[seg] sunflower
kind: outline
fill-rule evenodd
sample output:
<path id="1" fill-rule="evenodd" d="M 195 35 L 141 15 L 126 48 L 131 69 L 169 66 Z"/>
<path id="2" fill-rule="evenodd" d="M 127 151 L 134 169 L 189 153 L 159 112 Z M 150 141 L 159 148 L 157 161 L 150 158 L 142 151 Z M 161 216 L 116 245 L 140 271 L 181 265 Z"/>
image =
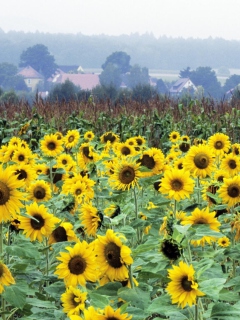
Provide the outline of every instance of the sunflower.
<path id="1" fill-rule="evenodd" d="M 203 200 L 207 201 L 208 203 L 208 205 L 216 204 L 216 200 L 214 198 L 215 195 L 217 195 L 217 191 L 219 188 L 218 184 L 213 181 L 210 181 L 205 184 L 204 185 L 202 189 L 202 196 Z"/>
<path id="2" fill-rule="evenodd" d="M 224 178 L 230 178 L 229 173 L 224 170 L 220 169 L 219 169 L 215 171 L 214 174 L 214 180 L 221 183 L 223 182 Z"/>
<path id="3" fill-rule="evenodd" d="M 166 291 L 171 295 L 172 303 L 176 303 L 183 308 L 188 304 L 190 306 L 197 303 L 197 299 L 195 298 L 206 295 L 198 289 L 198 284 L 194 280 L 194 275 L 195 271 L 192 265 L 188 265 L 184 262 L 180 260 L 179 266 L 173 265 L 173 269 L 168 269 L 168 276 L 171 280 L 167 286 Z"/>
<path id="4" fill-rule="evenodd" d="M 93 132 L 91 131 L 87 131 L 86 133 L 85 131 L 84 138 L 84 139 L 88 141 L 88 142 L 93 140 L 95 136 Z"/>
<path id="5" fill-rule="evenodd" d="M 185 198 L 189 198 L 190 194 L 193 193 L 194 187 L 194 182 L 190 177 L 189 171 L 185 171 L 176 169 L 171 169 L 173 170 L 169 170 L 165 171 L 163 178 L 161 180 L 161 185 L 159 189 L 159 193 L 166 194 L 168 198 L 173 199 L 179 201 Z"/>
<path id="6" fill-rule="evenodd" d="M 63 140 L 64 144 L 67 149 L 70 149 L 76 146 L 80 138 L 80 134 L 78 130 L 68 130 L 67 134 L 66 135 Z"/>
<path id="7" fill-rule="evenodd" d="M 174 160 L 173 165 L 174 168 L 179 170 L 183 170 L 184 168 L 184 158 L 182 157 L 183 158 L 178 158 Z"/>
<path id="8" fill-rule="evenodd" d="M 223 184 L 220 187 L 218 191 L 219 195 L 221 198 L 223 203 L 228 205 L 229 207 L 233 206 L 239 202 L 240 202 L 240 176 L 235 176 L 231 178 L 226 178 L 223 180 Z"/>
<path id="9" fill-rule="evenodd" d="M 0 224 L 3 220 L 5 222 L 11 219 L 11 215 L 12 215 L 19 212 L 19 209 L 23 207 L 22 201 L 24 200 L 24 195 L 19 189 L 24 186 L 24 182 L 22 180 L 18 180 L 17 176 L 14 173 L 12 168 L 8 167 L 4 169 L 2 165 L 0 165 Z"/>
<path id="10" fill-rule="evenodd" d="M 91 204 L 83 203 L 80 209 L 80 213 L 79 217 L 82 224 L 84 228 L 85 233 L 89 236 L 96 236 L 96 233 L 98 229 L 101 225 L 103 218 L 103 214 L 95 207 Z"/>
<path id="11" fill-rule="evenodd" d="M 100 316 L 99 312 L 95 310 L 91 305 L 88 309 L 84 309 L 83 312 L 84 318 L 83 318 L 78 315 L 71 315 L 69 316 L 70 320 L 94 320 L 92 319 L 97 320 L 102 320 L 98 317 Z M 112 320 L 114 320 L 113 318 Z"/>
<path id="12" fill-rule="evenodd" d="M 78 239 L 73 229 L 73 225 L 69 222 L 61 222 L 59 226 L 57 226 L 57 228 L 53 230 L 49 237 L 49 239 L 48 241 L 50 245 L 54 243 L 66 241 L 72 241 L 77 242 L 78 240 Z"/>
<path id="13" fill-rule="evenodd" d="M 218 239 L 218 245 L 222 247 L 228 247 L 230 244 L 231 243 L 228 237 L 225 236 Z"/>
<path id="14" fill-rule="evenodd" d="M 68 317 L 72 315 L 79 315 L 80 311 L 83 311 L 85 308 L 85 302 L 87 298 L 87 292 L 84 292 L 79 289 L 71 286 L 67 288 L 65 293 L 62 294 L 60 300 L 61 298 L 63 308 L 63 312 L 67 314 Z"/>
<path id="15" fill-rule="evenodd" d="M 225 156 L 221 159 L 220 169 L 224 170 L 222 171 L 227 171 L 231 177 L 238 174 L 240 171 L 240 160 L 239 156 L 237 156 L 233 154 L 229 154 Z"/>
<path id="16" fill-rule="evenodd" d="M 62 168 L 63 168 L 67 171 L 69 171 L 76 166 L 76 162 L 75 162 L 70 154 L 62 153 L 64 154 L 59 155 L 56 160 L 57 162 L 57 167 Z"/>
<path id="17" fill-rule="evenodd" d="M 128 190 L 133 187 L 138 185 L 138 180 L 142 175 L 139 169 L 140 165 L 140 163 L 135 163 L 137 162 L 133 159 L 130 158 L 126 159 L 121 159 L 117 162 L 115 162 L 114 172 L 113 173 L 109 178 L 109 183 L 112 188 L 119 190 Z"/>
<path id="18" fill-rule="evenodd" d="M 81 286 L 86 286 L 86 281 L 95 282 L 98 277 L 98 271 L 96 268 L 95 254 L 91 246 L 87 242 L 83 240 L 82 242 L 78 242 L 72 247 L 66 247 L 67 252 L 60 252 L 60 257 L 56 257 L 61 262 L 56 268 L 55 274 L 60 278 L 64 280 L 66 286 L 71 286 L 75 287 L 79 284 Z"/>
<path id="19" fill-rule="evenodd" d="M 181 137 L 179 133 L 180 132 L 174 131 L 172 131 L 169 136 L 169 140 L 173 143 L 177 142 L 180 138 Z"/>
<path id="20" fill-rule="evenodd" d="M 118 157 L 133 156 L 137 154 L 137 152 L 134 147 L 125 142 L 118 142 L 114 144 L 114 151 Z"/>
<path id="21" fill-rule="evenodd" d="M 17 146 L 13 145 L 9 145 L 7 146 L 3 146 L 1 147 L 0 160 L 2 163 L 6 163 L 13 160 L 12 159 L 12 158 L 16 149 L 17 149 Z"/>
<path id="22" fill-rule="evenodd" d="M 15 148 L 20 146 L 22 140 L 21 139 L 21 138 L 14 136 L 9 140 L 8 145 L 10 146 L 14 146 Z"/>
<path id="23" fill-rule="evenodd" d="M 40 148 L 44 155 L 51 157 L 55 157 L 57 156 L 63 151 L 62 142 L 61 140 L 58 140 L 57 136 L 54 134 L 44 135 L 43 141 L 42 139 L 40 143 Z"/>
<path id="24" fill-rule="evenodd" d="M 231 223 L 231 231 L 234 232 L 235 232 L 235 236 L 234 238 L 237 242 L 240 238 L 240 214 L 238 213 L 237 213 L 234 218 L 234 219 Z"/>
<path id="25" fill-rule="evenodd" d="M 99 159 L 99 155 L 95 152 L 92 146 L 88 143 L 82 143 L 79 149 L 78 158 L 78 165 L 84 170 L 88 169 L 87 168 L 87 164 L 90 163 L 95 162 Z"/>
<path id="26" fill-rule="evenodd" d="M 30 185 L 28 189 L 29 194 L 28 198 L 30 199 L 28 200 L 33 200 L 37 202 L 44 201 L 49 201 L 47 200 L 51 199 L 51 190 L 49 185 L 46 181 L 42 180 L 37 180 L 31 184 Z"/>
<path id="27" fill-rule="evenodd" d="M 149 149 L 144 151 L 137 162 L 140 162 L 141 166 L 143 166 L 149 169 L 151 171 L 149 172 L 144 172 L 144 176 L 149 176 L 156 175 L 162 173 L 164 166 L 164 161 L 165 161 L 163 152 L 159 149 L 153 147 Z"/>
<path id="28" fill-rule="evenodd" d="M 16 164 L 12 165 L 12 168 L 14 173 L 17 177 L 18 180 L 23 180 L 27 188 L 30 184 L 30 183 L 36 179 L 37 175 L 35 171 L 32 166 L 28 164 L 20 163 L 21 164 Z"/>
<path id="29" fill-rule="evenodd" d="M 210 229 L 219 232 L 220 223 L 215 216 L 216 212 L 215 211 L 211 212 L 209 212 L 209 207 L 207 207 L 202 209 L 196 208 L 194 210 L 191 214 L 190 216 L 186 216 L 184 220 L 180 221 L 182 225 L 197 225 L 202 224 L 209 225 Z M 198 240 L 193 239 L 191 242 L 194 246 L 200 246 L 198 245 L 204 246 L 206 241 L 209 245 L 212 241 L 216 241 L 215 237 L 209 236 L 204 236 L 200 239 L 196 239 Z"/>
<path id="30" fill-rule="evenodd" d="M 121 210 L 119 206 L 115 204 L 111 204 L 110 206 L 104 209 L 104 214 L 109 217 L 112 218 L 112 219 L 120 214 L 121 214 Z"/>
<path id="31" fill-rule="evenodd" d="M 110 142 L 111 145 L 117 142 L 119 142 L 120 139 L 118 135 L 110 131 L 111 132 L 107 132 L 103 134 L 100 138 L 101 143 L 106 144 L 108 142 Z"/>
<path id="32" fill-rule="evenodd" d="M 228 136 L 222 133 L 217 133 L 213 135 L 208 139 L 208 145 L 215 155 L 219 155 L 222 156 L 229 151 L 230 147 L 230 141 Z"/>
<path id="33" fill-rule="evenodd" d="M 63 134 L 61 132 L 57 131 L 56 133 L 55 131 L 55 134 L 58 140 L 62 140 L 63 138 Z"/>
<path id="34" fill-rule="evenodd" d="M 128 274 L 128 270 L 127 266 L 132 264 L 133 260 L 130 255 L 131 253 L 131 249 L 122 243 L 121 239 L 125 240 L 124 236 L 119 236 L 112 230 L 108 229 L 105 236 L 98 235 L 95 245 L 95 250 L 97 254 L 97 262 L 101 269 L 101 275 L 107 275 L 111 281 L 122 281 L 126 280 L 129 276 Z"/>
<path id="35" fill-rule="evenodd" d="M 17 148 L 14 152 L 12 159 L 13 162 L 20 163 L 25 163 L 25 164 L 29 163 L 32 157 L 32 155 L 31 151 L 25 148 L 21 147 Z"/>
<path id="36" fill-rule="evenodd" d="M 0 295 L 4 290 L 4 286 L 10 286 L 11 284 L 15 284 L 15 281 L 10 271 L 6 265 L 0 261 Z"/>
<path id="37" fill-rule="evenodd" d="M 214 168 L 214 161 L 213 154 L 206 145 L 201 145 L 197 146 L 191 146 L 191 147 L 188 153 L 186 154 L 184 162 L 184 168 L 189 171 L 193 173 L 193 175 L 201 178 L 205 178 L 206 176 L 210 176 Z"/>
<path id="38" fill-rule="evenodd" d="M 23 234 L 24 234 L 33 241 L 37 240 L 41 242 L 43 239 L 43 237 L 48 237 L 52 232 L 56 224 L 60 222 L 60 219 L 57 218 L 53 215 L 48 212 L 46 207 L 43 204 L 39 205 L 35 201 L 31 204 L 26 206 L 26 212 L 30 217 L 23 216 L 19 216 L 20 226 L 22 230 L 23 228 Z"/>
<path id="39" fill-rule="evenodd" d="M 98 317 L 98 320 L 128 320 L 132 319 L 132 316 L 130 316 L 126 313 L 121 313 L 121 309 L 119 308 L 115 310 L 110 306 L 106 306 L 104 310 L 102 312 L 104 313 Z"/>

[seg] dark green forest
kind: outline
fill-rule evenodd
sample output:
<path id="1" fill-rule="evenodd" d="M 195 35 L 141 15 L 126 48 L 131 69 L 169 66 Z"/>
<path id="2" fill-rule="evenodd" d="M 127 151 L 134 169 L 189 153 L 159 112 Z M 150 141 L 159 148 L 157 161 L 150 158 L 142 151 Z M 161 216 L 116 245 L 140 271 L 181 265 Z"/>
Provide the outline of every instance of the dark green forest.
<path id="1" fill-rule="evenodd" d="M 99 35 L 87 36 L 80 33 L 76 34 L 58 34 L 42 33 L 38 32 L 34 33 L 27 33 L 14 31 L 6 32 L 0 29 L 0 63 L 7 62 L 17 65 L 19 64 L 19 58 L 23 50 L 38 43 L 44 44 L 55 58 L 57 65 L 80 65 L 84 68 L 100 68 L 108 56 L 115 51 L 123 51 L 131 56 L 131 64 L 137 64 L 152 69 L 179 70 L 188 66 L 194 69 L 200 66 L 209 66 L 212 68 L 219 68 L 223 66 L 229 68 L 240 68 L 240 41 L 226 40 L 219 38 L 198 39 L 190 38 L 186 39 L 182 38 L 174 38 L 163 36 L 159 38 L 155 38 L 152 34 L 146 34 L 142 35 L 136 34 L 116 36 Z"/>

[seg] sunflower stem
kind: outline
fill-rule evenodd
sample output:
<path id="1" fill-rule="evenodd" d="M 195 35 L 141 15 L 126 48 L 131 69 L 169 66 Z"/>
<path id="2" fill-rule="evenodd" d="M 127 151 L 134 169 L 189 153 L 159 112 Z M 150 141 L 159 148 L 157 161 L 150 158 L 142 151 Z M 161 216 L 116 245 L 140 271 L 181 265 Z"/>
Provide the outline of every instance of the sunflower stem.
<path id="1" fill-rule="evenodd" d="M 3 223 L 0 223 L 0 258 L 2 258 L 3 254 Z"/>
<path id="2" fill-rule="evenodd" d="M 198 316 L 198 301 L 195 305 L 195 309 L 194 320 L 198 320 L 199 319 Z"/>
<path id="3" fill-rule="evenodd" d="M 129 265 L 128 267 L 129 273 L 129 277 L 130 283 L 132 290 L 134 287 L 134 285 L 133 278 L 131 265 Z"/>
<path id="4" fill-rule="evenodd" d="M 200 190 L 201 192 L 200 187 L 200 180 L 198 176 L 197 179 L 197 204 L 201 205 L 200 204 Z"/>
<path id="5" fill-rule="evenodd" d="M 137 221 L 138 218 L 138 206 L 136 192 L 135 186 L 133 189 L 134 198 L 135 212 L 135 217 Z M 140 231 L 139 227 L 137 227 L 137 243 L 140 244 L 141 240 Z"/>
<path id="6" fill-rule="evenodd" d="M 192 257 L 190 245 L 190 241 L 187 241 L 187 245 L 188 257 L 189 263 L 192 263 Z"/>

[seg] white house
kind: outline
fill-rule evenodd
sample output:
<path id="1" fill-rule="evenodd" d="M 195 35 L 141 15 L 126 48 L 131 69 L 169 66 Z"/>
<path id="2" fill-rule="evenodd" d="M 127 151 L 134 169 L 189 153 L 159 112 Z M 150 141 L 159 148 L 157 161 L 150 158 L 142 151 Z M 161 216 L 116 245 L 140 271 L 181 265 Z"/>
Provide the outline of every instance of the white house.
<path id="1" fill-rule="evenodd" d="M 195 92 L 197 89 L 197 88 L 189 78 L 180 78 L 180 79 L 176 81 L 170 89 L 169 92 L 172 95 L 177 95 L 181 93 L 183 89 L 187 89 L 188 90 L 193 89 Z"/>

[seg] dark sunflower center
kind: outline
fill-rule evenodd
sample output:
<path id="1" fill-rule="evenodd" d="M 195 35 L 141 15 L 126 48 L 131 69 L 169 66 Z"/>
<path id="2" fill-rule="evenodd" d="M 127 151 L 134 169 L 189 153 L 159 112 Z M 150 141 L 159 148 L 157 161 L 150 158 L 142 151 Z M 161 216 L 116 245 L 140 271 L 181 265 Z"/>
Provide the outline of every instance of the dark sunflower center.
<path id="1" fill-rule="evenodd" d="M 67 160 L 65 159 L 63 159 L 62 162 L 63 165 L 66 165 L 67 164 Z"/>
<path id="2" fill-rule="evenodd" d="M 70 143 L 74 141 L 74 136 L 69 136 L 68 141 L 69 143 L 70 141 Z"/>
<path id="3" fill-rule="evenodd" d="M 235 198 L 239 196 L 240 194 L 240 190 L 239 185 L 235 184 L 230 184 L 227 189 L 227 191 L 228 195 L 232 198 Z"/>
<path id="4" fill-rule="evenodd" d="M 234 150 L 235 155 L 239 155 L 240 151 L 239 152 L 239 148 L 235 147 Z"/>
<path id="5" fill-rule="evenodd" d="M 139 138 L 137 138 L 136 141 L 139 146 L 141 146 L 143 144 L 143 140 Z"/>
<path id="6" fill-rule="evenodd" d="M 194 158 L 194 164 L 195 164 L 197 168 L 202 169 L 204 169 L 208 167 L 210 161 L 208 160 L 210 160 L 207 154 L 203 153 L 199 152 L 201 153 L 196 154 Z"/>
<path id="7" fill-rule="evenodd" d="M 223 149 L 224 145 L 225 144 L 221 141 L 216 141 L 214 145 L 214 148 L 218 150 Z"/>
<path id="8" fill-rule="evenodd" d="M 176 133 L 175 135 L 174 133 L 172 136 L 172 139 L 176 139 L 177 137 Z"/>
<path id="9" fill-rule="evenodd" d="M 183 152 L 185 153 L 186 152 L 190 149 L 190 144 L 186 143 L 182 143 L 179 145 L 179 149 Z"/>
<path id="10" fill-rule="evenodd" d="M 85 270 L 87 266 L 85 259 L 84 259 L 80 256 L 73 256 L 75 257 L 71 258 L 68 264 L 69 269 L 71 273 L 77 275 L 82 274 Z"/>
<path id="11" fill-rule="evenodd" d="M 111 242 L 105 246 L 104 254 L 107 261 L 110 266 L 114 268 L 120 268 L 122 265 L 120 258 L 120 247 L 118 247 L 115 243 Z"/>
<path id="12" fill-rule="evenodd" d="M 34 230 L 40 230 L 44 225 L 44 221 L 43 217 L 39 214 L 34 214 L 33 217 L 34 218 L 36 219 L 31 219 L 30 222 L 31 225 Z"/>
<path id="13" fill-rule="evenodd" d="M 188 280 L 187 276 L 186 276 L 182 278 L 181 283 L 183 289 L 188 292 L 192 291 L 192 286 L 191 288 L 192 282 Z"/>
<path id="14" fill-rule="evenodd" d="M 21 169 L 22 170 L 16 170 L 15 175 L 19 176 L 16 178 L 19 180 L 26 179 L 27 178 L 27 174 L 25 170 Z"/>
<path id="15" fill-rule="evenodd" d="M 68 241 L 67 240 L 67 234 L 65 229 L 63 228 L 65 227 L 60 226 L 58 227 L 52 232 L 52 236 L 53 236 L 56 242 Z"/>
<path id="16" fill-rule="evenodd" d="M 24 161 L 25 158 L 24 155 L 19 155 L 18 160 L 20 161 Z"/>
<path id="17" fill-rule="evenodd" d="M 173 190 L 178 191 L 182 190 L 183 186 L 183 185 L 182 181 L 178 179 L 174 179 L 171 183 L 171 186 Z"/>
<path id="18" fill-rule="evenodd" d="M 46 194 L 46 191 L 43 187 L 39 186 L 37 186 L 34 190 L 34 196 L 35 198 L 41 200 L 42 198 L 43 200 Z"/>
<path id="19" fill-rule="evenodd" d="M 8 201 L 10 197 L 10 190 L 7 185 L 0 181 L 0 205 L 3 205 L 8 202 Z"/>
<path id="20" fill-rule="evenodd" d="M 135 176 L 135 171 L 132 167 L 126 166 L 128 167 L 125 167 L 120 171 L 119 176 L 119 180 L 124 184 L 128 184 L 132 182 L 133 180 L 134 182 Z"/>
<path id="21" fill-rule="evenodd" d="M 194 224 L 207 224 L 207 222 L 204 218 L 200 218 L 196 220 L 195 219 Z"/>
<path id="22" fill-rule="evenodd" d="M 181 169 L 179 170 L 183 169 L 183 165 L 184 164 L 180 163 L 177 165 L 178 169 Z"/>
<path id="23" fill-rule="evenodd" d="M 79 298 L 73 294 L 72 295 L 70 299 L 71 302 L 74 307 L 77 307 L 81 302 L 80 303 L 76 301 L 75 297 L 76 298 Z"/>
<path id="24" fill-rule="evenodd" d="M 230 169 L 235 169 L 237 166 L 236 161 L 232 159 L 230 161 L 229 159 L 228 165 Z"/>
<path id="25" fill-rule="evenodd" d="M 112 317 L 108 317 L 107 320 L 119 320 L 119 318 Z"/>
<path id="26" fill-rule="evenodd" d="M 217 180 L 219 182 L 223 182 L 224 175 L 223 177 L 222 175 L 218 177 Z"/>
<path id="27" fill-rule="evenodd" d="M 131 153 L 130 149 L 126 146 L 125 146 L 121 149 L 121 153 L 124 155 L 129 155 Z"/>
<path id="28" fill-rule="evenodd" d="M 47 144 L 47 148 L 50 150 L 55 150 L 56 148 L 56 144 L 54 142 L 50 142 Z"/>
<path id="29" fill-rule="evenodd" d="M 149 169 L 153 169 L 155 165 L 155 163 L 154 158 L 148 155 L 143 155 L 142 159 L 140 161 L 142 166 L 144 166 L 148 168 Z"/>
<path id="30" fill-rule="evenodd" d="M 88 159 L 93 160 L 93 157 L 89 155 L 90 153 L 89 147 L 88 146 L 84 146 L 86 147 L 83 147 L 82 151 L 83 153 Z"/>
<path id="31" fill-rule="evenodd" d="M 117 138 L 113 135 L 111 134 L 113 133 L 109 133 L 105 135 L 104 135 L 103 139 L 105 143 L 108 141 L 110 141 L 112 144 L 116 139 Z"/>
<path id="32" fill-rule="evenodd" d="M 79 187 L 79 189 L 76 189 L 75 194 L 76 195 L 78 196 L 79 195 L 83 192 L 82 191 Z"/>

